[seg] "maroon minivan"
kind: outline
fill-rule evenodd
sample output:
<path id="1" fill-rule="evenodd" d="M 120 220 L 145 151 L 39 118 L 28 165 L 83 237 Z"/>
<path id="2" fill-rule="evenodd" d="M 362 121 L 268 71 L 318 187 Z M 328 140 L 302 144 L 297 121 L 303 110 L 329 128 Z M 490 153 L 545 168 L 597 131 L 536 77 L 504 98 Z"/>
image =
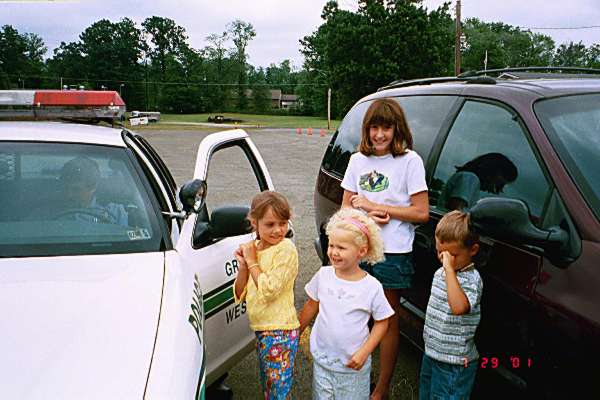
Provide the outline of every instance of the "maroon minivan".
<path id="1" fill-rule="evenodd" d="M 439 266 L 435 250 L 434 229 L 439 220 L 451 207 L 448 197 L 459 198 L 471 212 L 474 226 L 481 234 L 482 246 L 476 262 L 484 283 L 481 323 L 476 335 L 481 369 L 492 369 L 537 398 L 600 398 L 600 75 L 545 73 L 528 74 L 522 69 L 490 71 L 463 76 L 393 83 L 358 101 L 345 117 L 326 150 L 319 172 L 314 198 L 318 236 L 314 245 L 325 265 L 327 242 L 324 227 L 329 217 L 340 207 L 343 190 L 340 185 L 351 154 L 357 150 L 364 113 L 373 100 L 384 97 L 395 98 L 405 111 L 414 139 L 414 147 L 425 163 L 430 203 L 430 222 L 417 227 L 414 245 L 416 270 L 413 287 L 402 301 L 407 311 L 401 321 L 401 332 L 419 347 L 423 348 L 422 329 L 433 273 Z M 478 186 L 456 185 L 458 176 L 483 157 L 507 158 L 509 165 L 504 171 L 486 174 L 476 170 Z M 507 169 L 512 171 L 508 178 L 501 177 Z"/>

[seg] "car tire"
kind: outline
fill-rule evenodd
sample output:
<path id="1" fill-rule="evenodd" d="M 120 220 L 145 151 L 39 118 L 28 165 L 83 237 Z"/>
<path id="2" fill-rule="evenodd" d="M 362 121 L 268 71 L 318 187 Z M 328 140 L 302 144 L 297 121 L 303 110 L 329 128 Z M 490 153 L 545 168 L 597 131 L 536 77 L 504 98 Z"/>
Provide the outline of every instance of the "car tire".
<path id="1" fill-rule="evenodd" d="M 233 392 L 231 388 L 227 386 L 224 382 L 228 375 L 229 374 L 225 374 L 220 377 L 212 384 L 207 388 L 206 395 L 206 399 L 213 400 L 229 400 L 233 399 Z"/>

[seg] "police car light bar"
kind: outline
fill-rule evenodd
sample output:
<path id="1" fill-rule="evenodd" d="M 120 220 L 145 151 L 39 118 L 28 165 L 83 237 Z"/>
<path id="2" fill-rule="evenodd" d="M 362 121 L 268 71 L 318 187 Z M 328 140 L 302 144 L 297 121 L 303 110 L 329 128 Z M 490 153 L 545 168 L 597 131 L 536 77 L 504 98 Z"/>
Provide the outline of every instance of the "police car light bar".
<path id="1" fill-rule="evenodd" d="M 112 120 L 121 118 L 126 110 L 125 103 L 116 91 L 87 91 L 81 90 L 77 91 L 67 90 L 0 90 L 0 118 L 21 119 L 54 119 L 67 118 L 98 120 Z"/>

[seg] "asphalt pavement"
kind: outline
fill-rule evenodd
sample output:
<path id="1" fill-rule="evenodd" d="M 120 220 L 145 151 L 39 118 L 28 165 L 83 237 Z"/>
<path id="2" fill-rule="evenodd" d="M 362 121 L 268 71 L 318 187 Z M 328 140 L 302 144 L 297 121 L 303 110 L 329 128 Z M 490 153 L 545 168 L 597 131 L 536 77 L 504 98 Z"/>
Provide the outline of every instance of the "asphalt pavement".
<path id="1" fill-rule="evenodd" d="M 308 135 L 305 129 L 300 136 L 294 129 L 246 129 L 264 159 L 276 189 L 287 197 L 293 209 L 292 221 L 300 260 L 300 270 L 295 287 L 295 300 L 297 309 L 301 308 L 306 299 L 304 286 L 320 266 L 320 261 L 314 249 L 313 243 L 316 233 L 313 204 L 313 196 L 316 179 L 322 157 L 331 138 L 331 134 L 322 137 L 318 134 Z M 233 204 L 240 203 L 248 204 L 252 194 L 256 192 L 256 183 L 243 156 L 227 149 L 212 161 L 209 170 L 208 204 L 213 206 L 223 203 Z M 189 130 L 145 130 L 141 132 L 156 149 L 171 171 L 178 185 L 192 178 L 198 145 L 204 137 L 218 129 L 203 128 L 197 131 Z M 392 382 L 391 399 L 418 399 L 418 375 L 422 353 L 406 340 L 402 339 L 398 362 Z M 261 399 L 256 355 L 252 352 L 233 368 L 225 382 L 234 391 L 233 399 Z M 305 356 L 299 352 L 295 373 L 294 399 L 311 399 L 312 366 Z M 477 390 L 472 398 L 497 398 L 504 393 L 495 377 L 484 377 L 478 372 Z M 378 368 L 378 354 L 376 350 L 373 360 L 373 370 L 376 375 Z"/>

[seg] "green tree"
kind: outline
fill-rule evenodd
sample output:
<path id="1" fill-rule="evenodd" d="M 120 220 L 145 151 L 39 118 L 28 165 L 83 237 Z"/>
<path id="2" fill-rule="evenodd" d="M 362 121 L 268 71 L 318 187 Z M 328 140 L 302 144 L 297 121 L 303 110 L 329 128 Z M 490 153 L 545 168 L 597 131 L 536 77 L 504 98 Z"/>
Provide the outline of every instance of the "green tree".
<path id="1" fill-rule="evenodd" d="M 140 82 L 143 72 L 140 62 L 144 49 L 144 45 L 141 30 L 137 28 L 134 22 L 128 18 L 124 18 L 116 23 L 103 19 L 94 23 L 80 34 L 80 45 L 73 47 L 73 50 L 80 49 L 84 60 L 85 67 L 83 71 L 95 88 L 103 87 L 121 92 L 126 103 L 130 106 L 139 105 L 143 102 L 142 85 L 130 82 Z"/>
<path id="2" fill-rule="evenodd" d="M 157 66 L 160 72 L 160 76 L 161 80 L 166 81 L 167 73 L 167 66 L 170 59 L 177 58 L 180 54 L 187 41 L 187 36 L 184 28 L 176 24 L 174 20 L 167 18 L 154 16 L 146 19 L 141 23 L 145 34 L 149 37 L 151 44 L 148 49 L 153 65 Z"/>
<path id="3" fill-rule="evenodd" d="M 361 97 L 394 80 L 418 78 L 448 74 L 451 66 L 449 62 L 453 53 L 453 23 L 446 4 L 431 12 L 423 8 L 420 1 L 392 0 L 360 0 L 357 12 L 340 10 L 336 1 L 327 2 L 322 12 L 323 24 L 314 32 L 301 40 L 301 51 L 305 57 L 304 68 L 309 72 L 302 77 L 316 86 L 332 87 L 332 109 L 334 115 L 341 116 Z M 312 99 L 306 98 L 307 89 L 299 89 L 304 110 L 308 109 Z M 324 101 L 318 112 L 322 113 L 326 105 Z"/>
<path id="4" fill-rule="evenodd" d="M 535 34 L 529 31 L 524 31 L 517 27 L 498 22 L 489 23 L 481 21 L 475 18 L 469 18 L 463 24 L 463 32 L 466 38 L 465 46 L 461 50 L 461 62 L 463 71 L 484 69 L 484 60 L 487 52 L 487 69 L 511 67 L 536 66 L 551 65 L 554 49 L 554 41 L 548 36 L 540 34 Z"/>
<path id="5" fill-rule="evenodd" d="M 581 42 L 576 43 L 572 42 L 561 44 L 556 50 L 554 58 L 554 66 L 560 66 L 585 67 L 589 65 L 589 57 L 587 47 Z"/>
<path id="6" fill-rule="evenodd" d="M 208 44 L 204 50 L 207 60 L 207 66 L 205 75 L 203 78 L 204 83 L 208 82 L 214 84 L 208 88 L 209 90 L 208 96 L 211 104 L 210 111 L 223 112 L 229 92 L 226 86 L 222 85 L 225 81 L 229 71 L 230 63 L 227 57 L 227 51 L 225 44 L 228 40 L 228 32 L 223 32 L 220 34 L 212 34 L 206 37 Z"/>
<path id="7" fill-rule="evenodd" d="M 178 112 L 189 113 L 207 112 L 207 99 L 205 95 L 208 91 L 204 85 L 203 79 L 205 76 L 205 62 L 201 52 L 194 49 L 185 44 L 181 46 L 179 61 L 170 68 L 180 83 L 185 83 L 185 85 L 180 84 L 168 87 L 171 91 L 175 90 L 178 92 L 176 96 L 170 95 L 166 102 L 179 108 Z"/>
<path id="8" fill-rule="evenodd" d="M 266 81 L 272 89 L 278 88 L 284 93 L 291 94 L 295 92 L 295 87 L 298 82 L 298 73 L 293 71 L 293 68 L 290 60 L 286 59 L 278 65 L 274 63 L 270 64 L 266 69 L 265 77 Z"/>
<path id="9" fill-rule="evenodd" d="M 55 48 L 53 57 L 47 60 L 47 67 L 49 76 L 53 77 L 57 80 L 53 81 L 55 88 L 61 77 L 66 78 L 63 83 L 68 85 L 69 79 L 75 79 L 70 82 L 83 83 L 82 80 L 87 80 L 88 74 L 88 64 L 83 54 L 82 46 L 80 42 L 72 42 L 68 43 L 62 42 L 59 47 Z"/>
<path id="10" fill-rule="evenodd" d="M 265 70 L 261 67 L 257 69 L 250 67 L 249 69 L 248 78 L 252 96 L 252 110 L 257 113 L 267 113 L 270 109 L 270 92 L 267 85 Z"/>
<path id="11" fill-rule="evenodd" d="M 599 69 L 600 67 L 600 44 L 592 44 L 588 49 L 588 61 L 587 66 L 591 68 L 594 68 Z"/>
<path id="12" fill-rule="evenodd" d="M 324 78 L 315 71 L 309 71 L 304 69 L 299 72 L 297 76 L 298 82 L 295 93 L 297 94 L 300 101 L 298 107 L 299 112 L 304 115 L 309 115 L 325 117 L 327 112 L 326 98 L 327 84 L 322 82 Z"/>
<path id="13" fill-rule="evenodd" d="M 38 35 L 30 33 L 21 34 L 14 28 L 10 25 L 4 25 L 0 30 L 0 88 L 8 89 L 12 87 L 39 87 L 44 70 L 43 56 L 47 50 L 42 39 Z"/>
<path id="14" fill-rule="evenodd" d="M 150 78 L 154 83 L 152 86 L 154 94 L 154 106 L 163 109 L 174 107 L 174 109 L 180 109 L 182 108 L 171 104 L 172 100 L 179 97 L 170 95 L 163 98 L 163 88 L 167 86 L 167 82 L 178 82 L 177 67 L 186 46 L 187 36 L 185 29 L 177 24 L 174 20 L 162 17 L 154 16 L 145 19 L 142 23 L 143 32 L 147 46 L 147 53 L 150 59 L 150 66 L 149 68 Z"/>
<path id="15" fill-rule="evenodd" d="M 235 46 L 235 58 L 237 62 L 238 74 L 237 106 L 240 111 L 246 110 L 247 106 L 246 91 L 245 93 L 247 78 L 247 58 L 246 49 L 248 44 L 256 35 L 254 28 L 250 23 L 239 20 L 236 20 L 228 25 L 228 32 Z"/>

